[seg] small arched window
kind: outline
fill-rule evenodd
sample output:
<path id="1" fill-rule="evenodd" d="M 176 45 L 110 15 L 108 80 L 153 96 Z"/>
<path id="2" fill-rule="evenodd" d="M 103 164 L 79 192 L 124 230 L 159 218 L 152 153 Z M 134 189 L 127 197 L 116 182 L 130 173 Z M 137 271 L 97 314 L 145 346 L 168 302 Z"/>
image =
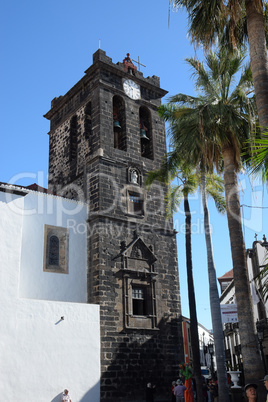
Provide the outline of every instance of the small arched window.
<path id="1" fill-rule="evenodd" d="M 48 263 L 49 265 L 58 266 L 59 264 L 59 248 L 60 244 L 59 239 L 56 235 L 51 235 L 53 236 L 50 236 L 48 244 L 49 248 L 48 259 Z"/>
<path id="2" fill-rule="evenodd" d="M 126 133 L 125 112 L 125 105 L 123 99 L 119 96 L 115 95 L 113 98 L 113 122 L 114 144 L 114 148 L 125 151 L 127 150 Z"/>
<path id="3" fill-rule="evenodd" d="M 147 108 L 143 107 L 140 107 L 139 112 L 140 137 L 141 155 L 146 158 L 151 159 L 153 159 L 153 142 L 152 133 L 151 120 L 151 116 L 150 112 Z"/>
<path id="4" fill-rule="evenodd" d="M 68 274 L 68 246 L 69 238 L 68 229 L 62 227 L 58 227 L 49 225 L 45 225 L 44 230 L 44 250 L 43 271 L 52 273 L 61 273 Z"/>

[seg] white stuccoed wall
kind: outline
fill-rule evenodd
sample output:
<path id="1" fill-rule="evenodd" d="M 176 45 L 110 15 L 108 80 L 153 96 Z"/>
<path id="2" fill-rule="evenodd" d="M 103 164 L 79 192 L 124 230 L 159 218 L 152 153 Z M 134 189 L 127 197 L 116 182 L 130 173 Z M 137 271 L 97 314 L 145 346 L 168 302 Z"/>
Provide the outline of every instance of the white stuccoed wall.
<path id="1" fill-rule="evenodd" d="M 267 252 L 266 248 L 262 246 L 259 242 L 254 243 L 256 249 L 258 261 L 258 265 L 262 266 L 267 264 Z M 249 276 L 250 286 L 251 292 L 255 290 L 252 289 L 252 283 L 254 276 L 252 264 L 252 259 L 251 259 L 248 254 L 247 259 L 248 274 Z M 257 306 L 257 302 L 254 296 L 252 299 L 253 305 L 254 321 L 256 322 L 258 318 L 259 320 L 259 315 Z M 266 301 L 265 306 L 266 313 L 268 313 L 268 304 Z M 257 294 L 258 299 L 261 295 L 257 293 Z M 256 290 L 256 285 L 255 288 Z"/>
<path id="2" fill-rule="evenodd" d="M 0 301 L 1 305 L 0 314 L 1 327 L 0 336 L 0 401 L 10 402 L 22 400 L 28 402 L 58 402 L 64 387 L 69 389 L 73 402 L 99 402 L 100 357 L 99 306 L 82 303 L 86 298 L 86 234 L 78 235 L 79 239 L 70 233 L 70 263 L 68 275 L 61 274 L 43 273 L 43 224 L 66 226 L 67 218 L 66 214 L 62 214 L 62 222 L 56 222 L 59 217 L 55 211 L 51 214 L 46 210 L 28 216 L 23 214 L 24 209 L 28 210 L 40 203 L 40 199 L 53 205 L 66 202 L 55 197 L 31 193 L 24 197 L 11 196 L 15 200 L 7 202 L 3 192 L 0 196 Z M 86 209 L 84 206 L 74 219 L 84 221 L 86 214 Z M 78 255 L 78 263 L 74 259 Z"/>
<path id="3" fill-rule="evenodd" d="M 20 272 L 20 296 L 30 298 L 48 300 L 52 300 L 78 302 L 87 302 L 87 278 L 86 273 L 87 267 L 86 262 L 87 254 L 86 231 L 87 209 L 85 205 L 61 198 L 40 193 L 31 193 L 25 197 L 25 209 L 23 222 L 22 237 L 21 267 Z M 69 271 L 68 275 L 55 273 L 43 272 L 44 229 L 44 224 L 69 228 Z"/>

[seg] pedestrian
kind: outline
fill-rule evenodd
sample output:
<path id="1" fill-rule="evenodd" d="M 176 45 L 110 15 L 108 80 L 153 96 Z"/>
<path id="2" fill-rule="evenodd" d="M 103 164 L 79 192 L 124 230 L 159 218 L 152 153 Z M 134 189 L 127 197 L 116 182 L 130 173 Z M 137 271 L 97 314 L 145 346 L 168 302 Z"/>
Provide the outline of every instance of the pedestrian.
<path id="1" fill-rule="evenodd" d="M 264 375 L 266 376 L 260 381 L 264 381 L 264 385 L 267 391 L 268 391 L 268 375 Z M 268 393 L 267 395 L 266 402 L 268 402 Z"/>
<path id="2" fill-rule="evenodd" d="M 61 399 L 62 402 L 72 402 L 71 397 L 70 397 L 68 389 L 65 389 L 63 392 Z"/>
<path id="3" fill-rule="evenodd" d="M 257 385 L 253 383 L 250 383 L 245 385 L 244 390 L 247 398 L 249 402 L 256 402 L 257 400 Z"/>
<path id="4" fill-rule="evenodd" d="M 227 383 L 229 390 L 233 384 L 231 380 L 231 376 L 230 373 L 227 373 Z"/>
<path id="5" fill-rule="evenodd" d="M 172 398 L 171 396 L 171 402 L 176 402 L 176 397 L 174 393 L 175 388 L 176 384 L 176 381 L 174 381 L 172 382 L 171 393 Z"/>
<path id="6" fill-rule="evenodd" d="M 70 397 L 69 392 L 67 389 L 65 389 L 62 395 L 61 401 L 64 402 L 72 402 Z"/>
<path id="7" fill-rule="evenodd" d="M 154 402 L 154 395 L 155 389 L 155 385 L 152 385 L 152 383 L 147 383 L 146 388 L 146 402 Z"/>
<path id="8" fill-rule="evenodd" d="M 209 393 L 210 391 L 211 402 L 217 402 L 218 398 L 218 385 L 216 381 L 212 379 L 209 384 Z"/>
<path id="9" fill-rule="evenodd" d="M 181 381 L 182 380 L 177 380 L 176 383 L 177 384 L 174 390 L 174 393 L 176 397 L 176 402 L 184 402 L 184 393 L 186 389 L 186 388 Z"/>
<path id="10" fill-rule="evenodd" d="M 208 402 L 208 395 L 209 389 L 207 385 L 206 379 L 204 377 L 203 380 L 202 386 L 203 396 L 203 400 L 204 402 Z"/>

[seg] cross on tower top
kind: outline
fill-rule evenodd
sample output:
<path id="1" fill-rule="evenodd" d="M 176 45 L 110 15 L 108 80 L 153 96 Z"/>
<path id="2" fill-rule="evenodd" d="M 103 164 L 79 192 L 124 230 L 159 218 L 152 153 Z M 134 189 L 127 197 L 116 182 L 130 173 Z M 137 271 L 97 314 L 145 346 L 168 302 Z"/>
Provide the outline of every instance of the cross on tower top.
<path id="1" fill-rule="evenodd" d="M 141 63 L 140 62 L 140 58 L 138 55 L 138 61 L 136 61 L 133 59 L 131 60 L 138 64 L 139 70 L 140 72 L 140 66 L 143 65 L 141 66 L 145 67 L 147 66 Z"/>

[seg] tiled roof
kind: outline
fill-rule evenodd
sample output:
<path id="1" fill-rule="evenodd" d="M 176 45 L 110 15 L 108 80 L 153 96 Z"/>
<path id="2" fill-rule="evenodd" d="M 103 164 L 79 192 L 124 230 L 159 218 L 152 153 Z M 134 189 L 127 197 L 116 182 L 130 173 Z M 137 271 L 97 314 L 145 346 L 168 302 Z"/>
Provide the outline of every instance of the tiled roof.
<path id="1" fill-rule="evenodd" d="M 13 184 L 8 183 L 0 182 L 0 191 L 18 193 L 23 193 L 27 194 L 27 190 L 35 191 L 37 192 L 49 194 L 52 194 L 52 192 L 47 189 L 42 187 L 35 183 L 31 184 L 32 185 L 25 186 Z"/>
<path id="2" fill-rule="evenodd" d="M 45 193 L 49 193 L 48 190 L 48 189 L 42 187 L 35 183 L 32 184 L 27 186 L 26 187 L 26 188 L 31 190 Z"/>
<path id="3" fill-rule="evenodd" d="M 219 282 L 221 280 L 225 280 L 227 279 L 232 280 L 233 278 L 233 269 L 231 269 L 231 270 L 227 272 L 222 276 L 218 278 Z"/>

